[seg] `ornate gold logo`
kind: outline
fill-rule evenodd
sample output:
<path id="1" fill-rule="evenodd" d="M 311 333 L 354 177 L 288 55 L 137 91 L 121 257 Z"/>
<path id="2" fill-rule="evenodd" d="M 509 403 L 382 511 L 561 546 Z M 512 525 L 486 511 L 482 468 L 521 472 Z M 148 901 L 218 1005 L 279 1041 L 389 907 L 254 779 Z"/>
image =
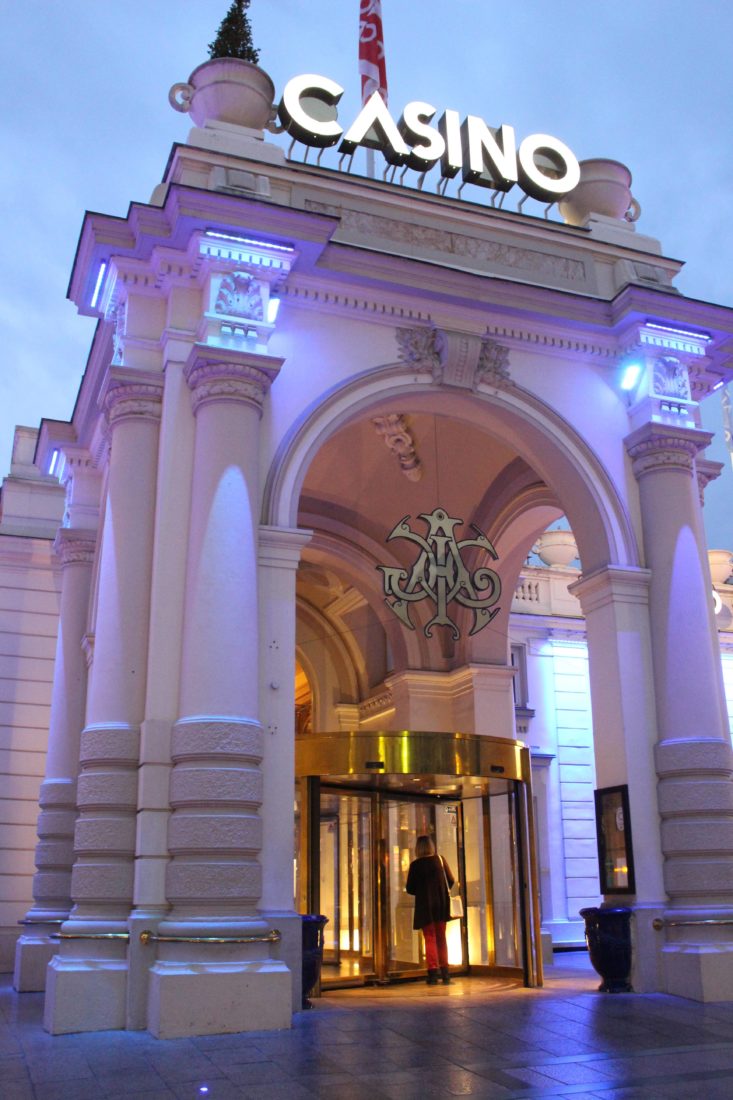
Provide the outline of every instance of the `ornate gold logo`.
<path id="1" fill-rule="evenodd" d="M 436 624 L 451 627 L 454 640 L 460 638 L 460 631 L 448 612 L 448 607 L 453 601 L 474 611 L 474 622 L 469 635 L 476 634 L 492 621 L 500 609 L 494 606 L 501 596 L 501 580 L 496 572 L 486 566 L 478 567 L 472 574 L 461 556 L 470 546 L 485 550 L 494 561 L 498 556 L 491 542 L 475 525 L 470 525 L 477 537 L 457 541 L 454 530 L 464 523 L 462 519 L 451 517 L 439 507 L 432 512 L 418 515 L 428 526 L 424 537 L 412 531 L 409 525 L 410 516 L 403 517 L 386 540 L 406 539 L 417 545 L 419 552 L 410 572 L 400 567 L 377 566 L 383 573 L 384 591 L 387 605 L 410 630 L 416 629 L 410 617 L 410 605 L 430 598 L 436 606 L 436 613 L 424 628 L 425 637 L 431 638 Z"/>

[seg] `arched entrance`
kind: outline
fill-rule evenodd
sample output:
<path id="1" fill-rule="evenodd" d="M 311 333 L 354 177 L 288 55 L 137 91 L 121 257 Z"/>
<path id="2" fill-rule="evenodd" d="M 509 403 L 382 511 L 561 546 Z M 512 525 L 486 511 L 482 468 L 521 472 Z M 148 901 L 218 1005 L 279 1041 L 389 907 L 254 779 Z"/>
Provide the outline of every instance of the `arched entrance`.
<path id="1" fill-rule="evenodd" d="M 521 804 L 528 792 L 479 769 L 438 773 L 428 766 L 385 773 L 341 767 L 339 746 L 356 737 L 400 735 L 407 746 L 420 730 L 450 752 L 455 730 L 486 743 L 516 744 L 515 703 L 509 649 L 508 615 L 519 572 L 538 534 L 564 513 L 571 519 L 583 558 L 597 571 L 616 561 L 634 570 L 638 552 L 628 518 L 602 462 L 557 414 L 518 386 L 473 393 L 433 384 L 417 385 L 401 365 L 373 372 L 336 391 L 293 430 L 268 478 L 264 515 L 270 525 L 311 531 L 297 575 L 297 654 L 312 689 L 311 730 L 331 730 L 318 766 L 308 763 L 308 732 L 299 739 L 296 770 L 307 786 L 299 795 L 302 819 L 298 901 L 301 910 L 323 909 L 330 921 L 326 974 L 338 980 L 384 980 L 420 972 L 419 937 L 415 943 L 399 882 L 418 828 L 433 832 L 457 859 L 469 862 L 490 851 L 482 876 L 463 877 L 480 902 L 466 897 L 466 922 L 453 954 L 459 966 L 507 966 L 531 984 L 539 980 L 537 881 L 531 874 L 527 818 L 514 824 L 513 842 L 494 852 L 488 837 L 502 834 L 492 816 L 502 800 Z M 440 506 L 455 521 L 458 542 L 478 531 L 493 543 L 497 561 L 471 546 L 464 563 L 469 574 L 489 565 L 501 575 L 501 614 L 479 629 L 471 606 L 452 606 L 450 623 L 435 624 L 435 602 L 415 600 L 406 617 L 396 613 L 384 585 L 385 570 L 399 571 L 407 583 L 415 563 L 415 544 L 390 537 L 402 522 L 424 539 L 426 519 Z M 493 896 L 511 899 L 510 915 L 497 930 L 487 909 Z M 455 847 L 440 825 L 451 818 L 460 822 Z M 527 899 L 513 887 L 525 875 Z M 524 871 L 519 871 L 521 844 L 527 844 Z"/>

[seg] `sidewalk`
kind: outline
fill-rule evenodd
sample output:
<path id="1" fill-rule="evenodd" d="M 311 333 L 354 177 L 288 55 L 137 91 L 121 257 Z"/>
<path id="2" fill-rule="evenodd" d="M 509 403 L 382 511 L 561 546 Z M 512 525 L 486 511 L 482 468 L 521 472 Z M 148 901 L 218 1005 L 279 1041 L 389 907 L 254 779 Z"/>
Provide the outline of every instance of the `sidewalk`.
<path id="1" fill-rule="evenodd" d="M 733 1099 L 733 1004 L 707 1006 L 663 995 L 607 995 L 596 993 L 598 979 L 583 956 L 561 955 L 547 972 L 544 990 L 525 990 L 500 979 L 457 979 L 448 987 L 427 988 L 424 984 L 331 993 L 316 1002 L 315 1010 L 297 1014 L 292 1031 L 157 1042 L 145 1033 L 111 1032 L 51 1037 L 42 1030 L 42 994 L 14 994 L 9 975 L 0 975 L 0 1100 L 96 1100 L 102 1098 L 157 1100 L 308 1100 L 319 1097 L 341 1100 L 414 1100 L 458 1096 L 510 1100 L 531 1097 L 613 1100 L 668 1100 L 704 1096 L 706 1100 Z"/>

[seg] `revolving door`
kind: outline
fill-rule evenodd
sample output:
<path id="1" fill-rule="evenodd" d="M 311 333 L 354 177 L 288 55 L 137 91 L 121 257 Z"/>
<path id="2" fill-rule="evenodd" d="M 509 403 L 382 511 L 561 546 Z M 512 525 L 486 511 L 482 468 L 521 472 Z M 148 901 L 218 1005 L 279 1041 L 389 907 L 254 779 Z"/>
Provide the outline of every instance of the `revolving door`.
<path id="1" fill-rule="evenodd" d="M 541 985 L 538 897 L 531 806 L 528 750 L 519 743 L 467 734 L 377 733 L 306 734 L 296 740 L 297 818 L 296 894 L 301 911 L 327 915 L 322 988 L 401 980 L 425 975 L 422 935 L 412 929 L 413 900 L 404 889 L 418 834 L 430 835 L 460 883 L 465 917 L 449 922 L 447 933 L 450 966 L 456 973 L 496 973 L 512 975 L 528 985 Z"/>

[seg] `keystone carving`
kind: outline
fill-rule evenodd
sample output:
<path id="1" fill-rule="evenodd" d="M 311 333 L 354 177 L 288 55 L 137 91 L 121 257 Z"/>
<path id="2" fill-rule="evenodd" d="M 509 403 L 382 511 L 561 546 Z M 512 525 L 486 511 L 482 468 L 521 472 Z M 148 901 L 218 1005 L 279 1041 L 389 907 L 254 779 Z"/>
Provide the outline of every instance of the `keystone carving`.
<path id="1" fill-rule="evenodd" d="M 506 384 L 510 379 L 508 360 L 509 352 L 507 348 L 492 339 L 473 334 L 421 327 L 409 329 L 397 329 L 398 357 L 400 361 L 430 368 L 436 383 L 474 390 L 482 383 L 493 385 Z"/>
<path id="2" fill-rule="evenodd" d="M 422 478 L 423 470 L 421 462 L 416 452 L 413 439 L 404 416 L 400 414 L 391 414 L 386 416 L 373 418 L 372 422 L 378 434 L 382 436 L 387 447 L 397 458 L 402 472 L 409 481 L 417 482 Z"/>
<path id="3" fill-rule="evenodd" d="M 261 284 L 246 272 L 234 271 L 224 277 L 219 288 L 214 308 L 216 313 L 239 317 L 262 322 L 264 314 Z"/>

